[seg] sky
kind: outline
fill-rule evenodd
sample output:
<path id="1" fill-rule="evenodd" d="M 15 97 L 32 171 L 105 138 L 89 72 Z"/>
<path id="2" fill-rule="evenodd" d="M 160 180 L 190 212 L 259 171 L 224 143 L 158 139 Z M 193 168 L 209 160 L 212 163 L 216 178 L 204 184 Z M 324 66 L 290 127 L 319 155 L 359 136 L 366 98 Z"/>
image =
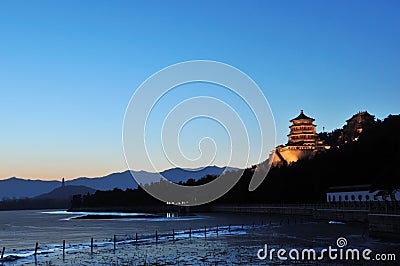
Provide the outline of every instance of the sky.
<path id="1" fill-rule="evenodd" d="M 0 179 L 16 176 L 22 178 L 56 180 L 63 178 L 70 179 L 82 176 L 95 177 L 127 169 L 122 146 L 122 129 L 125 111 L 134 92 L 149 76 L 170 65 L 189 60 L 214 60 L 234 66 L 244 72 L 259 85 L 270 105 L 276 123 L 276 144 L 286 144 L 289 122 L 302 108 L 306 115 L 313 117 L 318 131 L 329 131 L 342 127 L 347 119 L 357 112 L 366 110 L 380 119 L 399 112 L 400 88 L 400 3 L 395 1 L 188 1 L 0 1 Z M 198 132 L 193 124 L 193 131 L 188 127 L 185 131 Z M 205 132 L 211 124 L 201 128 Z"/>

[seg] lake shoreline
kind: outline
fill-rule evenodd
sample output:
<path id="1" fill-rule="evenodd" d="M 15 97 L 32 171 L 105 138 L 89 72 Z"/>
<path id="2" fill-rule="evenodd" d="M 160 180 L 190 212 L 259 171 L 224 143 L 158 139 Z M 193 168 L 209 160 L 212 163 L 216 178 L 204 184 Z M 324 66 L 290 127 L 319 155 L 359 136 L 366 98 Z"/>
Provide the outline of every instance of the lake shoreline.
<path id="1" fill-rule="evenodd" d="M 344 222 L 353 222 L 367 224 L 370 235 L 376 237 L 385 238 L 400 239 L 400 227 L 396 225 L 400 224 L 400 215 L 397 211 L 393 213 L 382 213 L 375 210 L 367 209 L 367 205 L 355 207 L 347 206 L 320 204 L 269 204 L 249 205 L 228 204 L 224 205 L 212 205 L 189 207 L 170 205 L 144 206 L 128 208 L 123 207 L 109 208 L 95 208 L 73 209 L 68 211 L 114 211 L 133 212 L 158 213 L 168 212 L 188 215 L 192 212 L 231 213 L 264 214 L 271 215 L 294 216 L 302 216 L 309 217 L 316 220 L 322 220 Z"/>
<path id="2" fill-rule="evenodd" d="M 374 237 L 393 239 L 400 239 L 400 216 L 397 212 L 393 213 L 383 213 L 371 211 L 370 209 L 344 208 L 339 208 L 334 206 L 329 208 L 325 205 L 309 204 L 287 205 L 282 205 L 278 206 L 264 205 L 224 205 L 214 206 L 212 209 L 213 212 L 228 213 L 247 213 L 254 214 L 259 213 L 272 215 L 295 216 L 302 216 L 309 217 L 315 220 L 322 220 L 331 221 L 360 223 L 368 225 L 369 234 Z"/>

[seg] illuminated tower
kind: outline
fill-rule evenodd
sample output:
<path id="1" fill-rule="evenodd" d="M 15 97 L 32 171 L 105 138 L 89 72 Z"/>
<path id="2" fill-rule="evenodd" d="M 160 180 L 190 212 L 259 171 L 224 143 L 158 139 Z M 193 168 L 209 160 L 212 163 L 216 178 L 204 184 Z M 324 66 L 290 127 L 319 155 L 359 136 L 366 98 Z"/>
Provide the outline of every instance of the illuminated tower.
<path id="1" fill-rule="evenodd" d="M 302 109 L 299 115 L 295 118 L 289 121 L 293 124 L 290 125 L 290 133 L 288 136 L 289 140 L 287 145 L 294 146 L 306 146 L 303 148 L 310 148 L 315 147 L 317 135 L 316 131 L 316 127 L 313 123 L 315 119 L 312 118 L 305 115 Z"/>
<path id="2" fill-rule="evenodd" d="M 316 127 L 313 123 L 316 119 L 306 116 L 303 112 L 303 110 L 301 110 L 299 115 L 295 118 L 290 120 L 291 124 L 289 127 L 290 128 L 290 132 L 288 136 L 288 142 L 286 145 L 282 145 L 278 146 L 275 150 L 275 155 L 273 161 L 273 165 L 288 164 L 298 161 L 300 159 L 309 159 L 315 156 L 317 152 L 325 151 L 325 150 L 330 148 L 329 146 L 325 146 L 323 141 L 318 138 L 318 134 L 316 132 Z"/>

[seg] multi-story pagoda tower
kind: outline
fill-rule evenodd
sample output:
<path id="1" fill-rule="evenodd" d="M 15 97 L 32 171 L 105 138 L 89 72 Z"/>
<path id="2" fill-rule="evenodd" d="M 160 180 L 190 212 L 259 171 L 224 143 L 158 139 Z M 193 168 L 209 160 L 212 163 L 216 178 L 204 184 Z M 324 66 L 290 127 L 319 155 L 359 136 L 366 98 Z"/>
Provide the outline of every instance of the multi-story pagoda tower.
<path id="1" fill-rule="evenodd" d="M 316 127 L 313 123 L 316 119 L 306 116 L 303 112 L 303 110 L 301 110 L 299 115 L 295 118 L 290 120 L 291 123 L 290 128 L 290 133 L 288 136 L 289 140 L 287 145 L 294 146 L 306 146 L 303 148 L 314 148 L 316 144 L 317 135 L 316 131 Z"/>
<path id="2" fill-rule="evenodd" d="M 289 164 L 296 161 L 300 159 L 304 159 L 311 158 L 319 151 L 324 151 L 330 147 L 324 145 L 323 141 L 319 140 L 316 131 L 316 125 L 312 123 L 316 120 L 315 119 L 307 116 L 304 113 L 302 109 L 299 115 L 295 118 L 290 120 L 291 124 L 289 127 L 290 128 L 290 132 L 288 136 L 288 144 L 279 146 L 275 150 L 275 155 L 273 161 L 273 165 L 284 164 Z"/>

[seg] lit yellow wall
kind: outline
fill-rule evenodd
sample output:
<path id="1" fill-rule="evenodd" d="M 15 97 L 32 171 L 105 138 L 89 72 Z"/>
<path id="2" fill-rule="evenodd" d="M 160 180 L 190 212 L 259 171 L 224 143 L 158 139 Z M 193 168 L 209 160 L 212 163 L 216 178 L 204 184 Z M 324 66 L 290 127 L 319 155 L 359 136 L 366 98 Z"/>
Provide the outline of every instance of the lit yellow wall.
<path id="1" fill-rule="evenodd" d="M 306 150 L 286 149 L 282 149 L 280 152 L 280 153 L 285 160 L 290 164 L 292 162 L 294 162 L 300 159 L 304 159 L 312 157 L 314 154 L 314 150 Z M 282 162 L 281 161 L 280 158 L 275 154 L 273 162 L 273 165 L 275 165 Z"/>

